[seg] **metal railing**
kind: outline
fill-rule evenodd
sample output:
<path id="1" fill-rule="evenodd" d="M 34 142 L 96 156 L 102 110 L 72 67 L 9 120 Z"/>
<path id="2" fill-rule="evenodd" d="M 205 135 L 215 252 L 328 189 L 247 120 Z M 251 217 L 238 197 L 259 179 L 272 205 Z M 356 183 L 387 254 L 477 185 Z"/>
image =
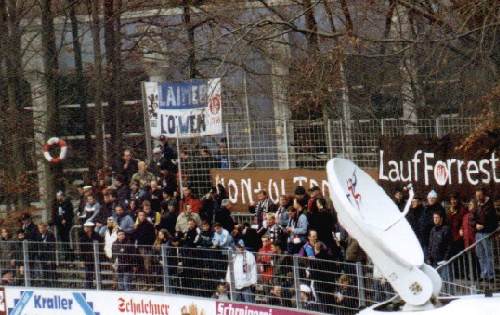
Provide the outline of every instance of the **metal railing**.
<path id="1" fill-rule="evenodd" d="M 114 243 L 114 245 L 92 242 L 81 242 L 79 247 L 72 250 L 69 244 L 20 241 L 1 241 L 0 268 L 4 285 L 30 286 L 36 287 L 79 288 L 102 290 L 120 290 L 153 291 L 203 297 L 217 297 L 216 291 L 234 301 L 240 301 L 242 283 L 253 273 L 256 280 L 249 291 L 250 301 L 257 303 L 312 310 L 320 312 L 340 314 L 353 314 L 362 308 L 385 300 L 395 295 L 389 285 L 373 277 L 373 268 L 367 265 L 287 255 L 280 255 L 269 252 L 250 253 L 255 260 L 254 266 L 249 259 L 243 266 L 237 258 L 241 254 L 230 249 L 198 248 L 181 247 L 172 245 L 144 246 Z"/>
<path id="2" fill-rule="evenodd" d="M 486 290 L 495 290 L 499 287 L 500 283 L 499 271 L 497 269 L 500 264 L 500 241 L 498 238 L 498 232 L 500 232 L 500 227 L 497 230 L 477 239 L 474 243 L 467 247 L 436 268 L 443 280 L 442 294 L 447 295 L 467 295 L 482 292 Z"/>

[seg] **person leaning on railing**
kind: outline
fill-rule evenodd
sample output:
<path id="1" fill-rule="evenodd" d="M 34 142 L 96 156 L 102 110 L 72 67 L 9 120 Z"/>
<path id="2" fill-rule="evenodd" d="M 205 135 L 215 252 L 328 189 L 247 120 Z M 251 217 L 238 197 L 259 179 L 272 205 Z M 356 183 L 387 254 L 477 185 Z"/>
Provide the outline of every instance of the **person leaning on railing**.
<path id="1" fill-rule="evenodd" d="M 493 246 L 491 238 L 487 238 L 488 235 L 496 230 L 498 226 L 495 207 L 491 198 L 487 196 L 484 188 L 480 187 L 475 190 L 475 195 L 478 206 L 475 218 L 476 218 L 476 242 L 478 242 L 476 249 L 476 254 L 481 268 L 481 279 L 490 282 L 494 281 L 495 275 L 494 265 Z"/>

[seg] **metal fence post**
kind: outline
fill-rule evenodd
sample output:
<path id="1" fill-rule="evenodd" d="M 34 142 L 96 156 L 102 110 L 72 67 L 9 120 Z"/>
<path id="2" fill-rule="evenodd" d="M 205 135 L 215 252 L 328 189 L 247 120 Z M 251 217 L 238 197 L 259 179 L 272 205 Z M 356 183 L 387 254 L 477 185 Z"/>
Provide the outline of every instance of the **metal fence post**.
<path id="1" fill-rule="evenodd" d="M 226 122 L 225 126 L 226 132 L 226 136 L 227 150 L 228 168 L 231 169 L 231 161 L 230 144 L 230 138 L 229 127 L 229 123 Z"/>
<path id="2" fill-rule="evenodd" d="M 295 298 L 296 308 L 298 309 L 302 308 L 300 306 L 300 277 L 299 260 L 299 256 L 295 255 L 293 257 L 293 268 L 294 280 Z"/>
<path id="3" fill-rule="evenodd" d="M 29 264 L 30 263 L 29 256 L 29 245 L 27 240 L 24 240 L 22 244 L 23 254 L 24 272 L 24 276 L 25 286 L 29 287 L 30 286 L 31 286 L 30 272 L 31 272 Z"/>
<path id="4" fill-rule="evenodd" d="M 385 129 L 385 125 L 384 123 L 385 119 L 381 119 L 381 135 L 384 136 Z"/>
<path id="5" fill-rule="evenodd" d="M 436 118 L 435 125 L 436 132 L 436 136 L 439 138 L 441 133 L 440 130 L 440 123 L 439 118 Z"/>
<path id="6" fill-rule="evenodd" d="M 360 262 L 356 262 L 356 274 L 357 280 L 358 294 L 358 298 L 359 306 L 360 308 L 365 306 L 366 304 L 365 290 L 364 286 L 363 273 L 362 266 Z"/>
<path id="7" fill-rule="evenodd" d="M 289 151 L 288 134 L 288 130 L 287 121 L 286 118 L 283 122 L 284 132 L 283 131 L 284 141 L 285 150 L 286 160 L 286 165 L 287 169 L 290 169 L 290 162 Z"/>
<path id="8" fill-rule="evenodd" d="M 96 285 L 96 289 L 99 290 L 101 289 L 101 281 L 100 268 L 99 249 L 99 243 L 96 241 L 94 241 L 93 244 L 94 263 L 95 269 L 95 275 Z"/>
<path id="9" fill-rule="evenodd" d="M 230 297 L 231 301 L 235 301 L 236 299 L 235 285 L 234 270 L 234 257 L 233 252 L 231 249 L 226 252 L 228 261 L 228 269 L 230 280 L 229 287 L 230 293 Z"/>
<path id="10" fill-rule="evenodd" d="M 331 129 L 331 121 L 329 118 L 327 121 L 327 136 L 328 142 L 327 149 L 329 152 L 329 157 L 331 160 L 334 156 L 333 151 L 333 143 Z"/>
<path id="11" fill-rule="evenodd" d="M 341 143 L 342 149 L 342 156 L 343 158 L 347 158 L 346 155 L 346 151 L 344 135 L 344 122 L 341 120 L 339 120 L 340 130 Z"/>
<path id="12" fill-rule="evenodd" d="M 165 244 L 161 246 L 162 265 L 163 267 L 163 292 L 166 293 L 170 293 L 169 274 L 167 256 L 167 249 L 168 249 L 166 244 Z"/>

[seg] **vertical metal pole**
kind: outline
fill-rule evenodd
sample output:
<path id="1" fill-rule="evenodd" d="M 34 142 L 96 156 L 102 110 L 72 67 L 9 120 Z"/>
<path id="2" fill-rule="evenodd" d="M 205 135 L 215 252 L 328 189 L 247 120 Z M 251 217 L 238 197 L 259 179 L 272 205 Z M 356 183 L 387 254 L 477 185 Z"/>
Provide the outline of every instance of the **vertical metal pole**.
<path id="1" fill-rule="evenodd" d="M 440 125 L 439 118 L 436 118 L 435 125 L 436 131 L 436 135 L 439 139 L 441 133 L 440 132 Z"/>
<path id="2" fill-rule="evenodd" d="M 290 169 L 290 161 L 288 143 L 288 130 L 287 121 L 286 118 L 283 122 L 284 132 L 283 131 L 285 149 L 286 161 L 286 165 L 287 169 Z"/>
<path id="3" fill-rule="evenodd" d="M 161 246 L 161 251 L 163 271 L 163 292 L 166 293 L 170 293 L 169 275 L 167 250 L 168 248 L 166 244 L 165 244 Z"/>
<path id="4" fill-rule="evenodd" d="M 26 288 L 27 287 L 31 286 L 30 271 L 31 273 L 29 262 L 30 264 L 29 253 L 29 245 L 27 240 L 24 240 L 22 244 L 23 254 L 24 274 L 24 279 Z"/>
<path id="5" fill-rule="evenodd" d="M 339 120 L 340 128 L 341 143 L 342 149 L 342 157 L 345 158 L 349 158 L 346 155 L 345 141 L 344 136 L 344 132 L 343 123 L 345 123 L 341 120 Z"/>
<path id="6" fill-rule="evenodd" d="M 227 148 L 227 152 L 228 166 L 230 170 L 231 168 L 231 161 L 230 146 L 230 142 L 229 135 L 230 137 L 229 130 L 229 125 L 226 121 L 225 127 L 226 131 L 226 138 Z"/>
<path id="7" fill-rule="evenodd" d="M 299 256 L 295 255 L 293 257 L 293 269 L 294 279 L 295 299 L 296 307 L 297 309 L 301 308 L 300 303 L 300 277 L 299 260 Z"/>
<path id="8" fill-rule="evenodd" d="M 151 162 L 152 156 L 152 143 L 150 125 L 149 112 L 147 102 L 147 98 L 145 86 L 145 82 L 141 82 L 142 92 L 142 97 L 143 109 L 144 131 L 145 139 L 146 143 L 147 163 Z"/>
<path id="9" fill-rule="evenodd" d="M 473 256 L 470 250 L 467 253 L 467 257 L 470 276 L 469 274 L 469 279 L 471 282 L 471 286 L 475 281 L 475 272 L 473 264 Z"/>
<path id="10" fill-rule="evenodd" d="M 385 122 L 384 124 L 385 120 L 386 119 L 381 119 L 381 135 L 383 136 L 385 132 Z"/>
<path id="11" fill-rule="evenodd" d="M 244 99 L 246 114 L 248 133 L 248 137 L 250 153 L 251 161 L 254 161 L 253 146 L 252 131 L 250 119 L 250 114 L 248 97 L 247 84 L 247 78 L 246 69 L 243 69 L 243 83 L 244 95 Z"/>
<path id="12" fill-rule="evenodd" d="M 329 152 L 329 157 L 331 160 L 334 156 L 333 151 L 333 143 L 331 129 L 331 121 L 329 118 L 327 121 L 327 138 L 328 140 L 327 149 Z"/>
<path id="13" fill-rule="evenodd" d="M 101 280 L 100 269 L 99 250 L 99 243 L 96 241 L 93 242 L 94 264 L 95 268 L 95 269 L 96 289 L 99 290 L 101 289 Z"/>
<path id="14" fill-rule="evenodd" d="M 356 262 L 356 275 L 357 279 L 358 295 L 359 306 L 360 308 L 365 306 L 366 304 L 365 293 L 363 277 L 363 273 L 362 266 L 360 262 Z"/>
<path id="15" fill-rule="evenodd" d="M 227 254 L 228 264 L 228 269 L 230 280 L 229 286 L 230 293 L 230 297 L 231 301 L 235 301 L 236 299 L 235 288 L 234 269 L 234 258 L 233 251 L 229 250 L 225 253 Z"/>
<path id="16" fill-rule="evenodd" d="M 183 187 L 182 168 L 180 144 L 179 137 L 179 129 L 178 122 L 176 122 L 176 137 L 177 157 L 179 183 L 179 186 L 181 189 L 179 189 L 181 195 L 181 199 L 183 197 L 182 188 Z"/>

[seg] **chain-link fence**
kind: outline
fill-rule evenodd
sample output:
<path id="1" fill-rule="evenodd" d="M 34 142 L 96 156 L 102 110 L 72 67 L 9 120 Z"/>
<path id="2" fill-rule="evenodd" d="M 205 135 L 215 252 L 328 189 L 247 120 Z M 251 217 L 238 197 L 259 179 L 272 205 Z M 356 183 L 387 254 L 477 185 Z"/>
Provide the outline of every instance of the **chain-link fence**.
<path id="1" fill-rule="evenodd" d="M 3 284 L 20 286 L 95 289 L 100 290 L 151 291 L 202 297 L 227 298 L 231 300 L 305 309 L 328 313 L 343 314 L 354 314 L 360 309 L 391 297 L 395 294 L 388 284 L 373 277 L 373 268 L 367 265 L 279 254 L 268 251 L 253 253 L 236 249 L 193 248 L 180 246 L 176 243 L 141 246 L 124 242 L 104 243 L 92 242 L 90 237 L 87 242 L 83 241 L 72 250 L 69 243 L 14 241 L 2 241 L 0 263 Z"/>
<path id="2" fill-rule="evenodd" d="M 478 118 L 446 117 L 434 119 L 404 120 L 400 119 L 362 120 L 343 121 L 337 120 L 297 121 L 293 120 L 287 121 L 274 120 L 270 121 L 232 122 L 224 125 L 224 134 L 218 137 L 205 137 L 201 139 L 183 139 L 179 141 L 180 162 L 184 180 L 193 186 L 198 194 L 205 194 L 211 186 L 209 168 L 238 169 L 289 169 L 294 168 L 323 169 L 329 159 L 339 156 L 349 158 L 361 167 L 378 168 L 380 142 L 383 137 L 388 138 L 409 134 L 416 134 L 428 137 L 441 137 L 448 134 L 468 134 L 477 127 Z"/>

